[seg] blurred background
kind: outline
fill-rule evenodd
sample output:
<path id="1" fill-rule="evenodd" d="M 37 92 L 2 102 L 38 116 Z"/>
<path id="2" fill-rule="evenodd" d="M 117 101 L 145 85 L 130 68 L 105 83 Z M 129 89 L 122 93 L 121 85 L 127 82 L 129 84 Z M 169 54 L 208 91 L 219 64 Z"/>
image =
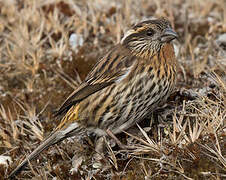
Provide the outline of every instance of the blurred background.
<path id="1" fill-rule="evenodd" d="M 53 118 L 53 113 L 66 98 L 84 79 L 98 59 L 123 37 L 123 33 L 132 25 L 143 20 L 161 17 L 167 17 L 171 22 L 173 27 L 181 38 L 174 43 L 175 51 L 179 64 L 178 84 L 174 94 L 170 97 L 165 109 L 161 110 L 162 118 L 156 117 L 165 121 L 158 124 L 155 131 L 152 127 L 152 120 L 156 119 L 155 115 L 148 120 L 148 130 L 141 132 L 139 138 L 124 135 L 123 140 L 126 144 L 131 143 L 137 148 L 133 151 L 122 152 L 115 146 L 112 151 L 110 144 L 106 156 L 108 160 L 106 168 L 97 171 L 92 165 L 93 146 L 89 143 L 80 146 L 69 140 L 60 144 L 41 155 L 32 170 L 20 174 L 21 179 L 31 177 L 42 179 L 56 178 L 61 179 L 124 179 L 219 179 L 226 178 L 226 140 L 225 136 L 226 102 L 226 0 L 220 0 L 124 0 L 29 0 L 0 0 L 0 179 L 15 167 L 25 155 L 33 149 L 57 126 L 59 120 Z"/>

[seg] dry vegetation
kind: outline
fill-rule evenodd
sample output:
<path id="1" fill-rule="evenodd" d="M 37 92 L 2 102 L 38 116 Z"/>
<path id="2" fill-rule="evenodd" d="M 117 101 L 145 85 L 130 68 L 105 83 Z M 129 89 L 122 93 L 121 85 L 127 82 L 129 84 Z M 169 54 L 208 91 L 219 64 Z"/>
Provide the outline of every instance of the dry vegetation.
<path id="1" fill-rule="evenodd" d="M 53 112 L 85 77 L 93 65 L 103 53 L 120 40 L 124 32 L 130 25 L 143 19 L 162 16 L 168 17 L 181 38 L 175 45 L 180 66 L 177 89 L 164 107 L 160 109 L 138 127 L 134 127 L 128 134 L 123 133 L 117 137 L 125 144 L 130 145 L 131 149 L 126 151 L 114 146 L 107 138 L 108 146 L 103 163 L 105 168 L 97 168 L 98 164 L 93 164 L 92 157 L 94 153 L 93 139 L 77 143 L 69 139 L 44 152 L 37 160 L 32 161 L 30 168 L 22 172 L 18 177 L 22 179 L 33 177 L 33 179 L 82 179 L 179 179 L 226 179 L 226 37 L 221 36 L 226 32 L 226 2 L 222 0 L 143 0 L 139 1 L 135 0 L 122 1 L 116 0 L 89 0 L 85 1 L 75 0 L 1 0 L 0 5 L 0 160 L 4 157 L 9 159 L 4 164 L 1 160 L 0 169 L 0 179 L 2 179 L 49 133 L 60 121 L 53 118 Z M 81 35 L 85 42 L 76 50 L 71 48 L 69 40 L 72 33 Z"/>

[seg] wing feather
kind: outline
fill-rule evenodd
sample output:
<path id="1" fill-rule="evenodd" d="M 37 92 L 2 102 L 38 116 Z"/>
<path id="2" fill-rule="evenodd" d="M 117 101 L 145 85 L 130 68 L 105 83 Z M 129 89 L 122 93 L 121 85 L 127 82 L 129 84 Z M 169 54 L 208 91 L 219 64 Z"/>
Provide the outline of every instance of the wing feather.
<path id="1" fill-rule="evenodd" d="M 60 107 L 56 113 L 55 112 L 55 116 L 63 115 L 65 113 L 70 109 L 70 107 L 78 103 L 92 94 L 103 89 L 104 88 L 111 85 L 111 84 L 116 83 L 120 81 L 125 78 L 128 73 L 133 65 L 133 64 L 136 59 L 136 57 L 131 55 L 131 52 L 126 48 L 120 44 L 119 44 L 114 48 L 95 65 L 88 75 L 85 80 L 66 100 Z"/>

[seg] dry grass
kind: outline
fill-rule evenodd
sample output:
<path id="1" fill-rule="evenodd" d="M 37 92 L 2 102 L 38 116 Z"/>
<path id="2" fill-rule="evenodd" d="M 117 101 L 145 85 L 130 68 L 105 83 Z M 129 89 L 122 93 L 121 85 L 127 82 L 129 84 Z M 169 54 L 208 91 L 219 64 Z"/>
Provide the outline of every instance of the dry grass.
<path id="1" fill-rule="evenodd" d="M 106 154 L 105 168 L 100 170 L 94 168 L 92 163 L 93 147 L 91 142 L 80 145 L 70 140 L 65 141 L 43 153 L 37 161 L 33 161 L 29 170 L 21 173 L 20 178 L 49 179 L 55 177 L 59 179 L 158 179 L 226 179 L 226 40 L 220 43 L 219 36 L 226 32 L 226 4 L 224 0 L 192 0 L 188 1 L 178 0 L 132 0 L 124 1 L 114 0 L 110 1 L 92 0 L 85 1 L 73 0 L 2 0 L 0 4 L 0 141 L 0 156 L 10 156 L 14 162 L 10 166 L 0 165 L 0 180 L 10 172 L 27 153 L 34 149 L 37 145 L 60 121 L 52 118 L 52 113 L 84 78 L 93 65 L 104 52 L 120 40 L 124 31 L 132 24 L 146 18 L 165 16 L 171 21 L 174 27 L 181 37 L 180 42 L 175 44 L 178 51 L 178 59 L 180 63 L 177 91 L 170 97 L 166 107 L 161 109 L 137 129 L 132 129 L 136 135 L 132 132 L 120 135 L 119 139 L 131 146 L 131 150 L 121 150 L 108 144 Z M 84 44 L 75 51 L 70 45 L 69 38 L 72 33 L 79 34 L 84 38 Z M 73 176 L 70 171 L 74 167 Z"/>

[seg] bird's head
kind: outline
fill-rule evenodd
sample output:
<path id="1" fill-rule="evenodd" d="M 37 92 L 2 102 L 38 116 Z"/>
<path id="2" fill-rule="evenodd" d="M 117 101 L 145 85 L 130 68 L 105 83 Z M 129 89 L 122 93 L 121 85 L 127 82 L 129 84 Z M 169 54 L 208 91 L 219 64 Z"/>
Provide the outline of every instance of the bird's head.
<path id="1" fill-rule="evenodd" d="M 150 56 L 158 52 L 165 43 L 170 43 L 173 39 L 178 38 L 178 37 L 177 33 L 173 30 L 169 21 L 164 18 L 159 19 L 143 21 L 143 22 L 137 24 L 127 31 L 121 41 L 121 44 L 125 46 L 135 53 L 143 55 L 142 54 L 142 53 L 147 54 Z"/>

